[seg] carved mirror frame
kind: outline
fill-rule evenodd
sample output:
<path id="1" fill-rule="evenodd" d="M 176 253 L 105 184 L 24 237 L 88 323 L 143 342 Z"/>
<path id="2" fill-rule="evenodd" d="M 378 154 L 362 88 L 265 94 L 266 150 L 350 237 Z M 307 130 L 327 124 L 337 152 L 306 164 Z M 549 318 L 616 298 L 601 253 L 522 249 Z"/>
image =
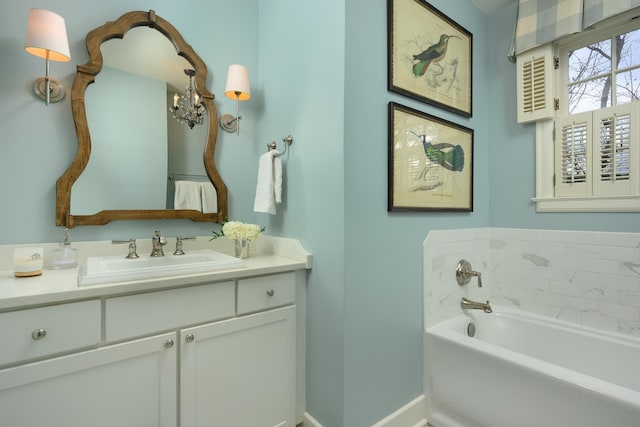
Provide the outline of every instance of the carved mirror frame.
<path id="1" fill-rule="evenodd" d="M 160 219 L 189 219 L 200 222 L 223 222 L 228 215 L 227 188 L 217 170 L 214 158 L 217 135 L 218 114 L 214 102 L 214 95 L 206 89 L 207 66 L 171 23 L 149 11 L 134 11 L 126 13 L 116 20 L 96 28 L 87 34 L 86 45 L 90 60 L 85 65 L 78 65 L 71 92 L 71 104 L 78 142 L 78 149 L 75 158 L 70 166 L 58 180 L 56 186 L 56 225 L 71 228 L 78 225 L 103 225 L 115 220 Z M 208 123 L 207 138 L 203 153 L 205 172 L 216 189 L 218 213 L 204 213 L 193 210 L 173 210 L 169 209 L 143 210 L 103 210 L 95 214 L 87 215 L 71 215 L 71 188 L 88 164 L 91 152 L 91 141 L 85 105 L 85 92 L 89 84 L 94 83 L 96 75 L 100 72 L 103 66 L 101 44 L 113 38 L 122 38 L 131 28 L 147 26 L 160 32 L 172 42 L 178 54 L 188 61 L 196 72 L 196 88 L 207 111 Z"/>

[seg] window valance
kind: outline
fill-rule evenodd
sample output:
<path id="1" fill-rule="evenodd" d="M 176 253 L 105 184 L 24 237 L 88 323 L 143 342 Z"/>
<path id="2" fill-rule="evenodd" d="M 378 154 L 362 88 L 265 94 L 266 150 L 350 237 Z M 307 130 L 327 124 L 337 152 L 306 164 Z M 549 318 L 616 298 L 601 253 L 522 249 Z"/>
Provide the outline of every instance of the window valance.
<path id="1" fill-rule="evenodd" d="M 582 31 L 607 18 L 640 6 L 640 0 L 519 0 L 517 24 L 515 34 L 515 53 L 519 54 L 530 49 L 556 40 L 563 36 Z"/>

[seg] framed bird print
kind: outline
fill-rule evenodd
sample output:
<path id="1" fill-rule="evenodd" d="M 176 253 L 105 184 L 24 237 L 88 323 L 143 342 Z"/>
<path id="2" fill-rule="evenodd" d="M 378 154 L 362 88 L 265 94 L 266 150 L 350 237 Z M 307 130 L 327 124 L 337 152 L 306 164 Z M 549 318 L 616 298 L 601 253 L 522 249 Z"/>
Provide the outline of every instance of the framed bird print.
<path id="1" fill-rule="evenodd" d="M 390 101 L 388 105 L 389 124 L 388 147 L 388 211 L 473 211 L 473 130 L 465 127 Z"/>
<path id="2" fill-rule="evenodd" d="M 388 0 L 388 90 L 431 104 L 466 117 L 472 117 L 472 34 L 424 0 Z"/>

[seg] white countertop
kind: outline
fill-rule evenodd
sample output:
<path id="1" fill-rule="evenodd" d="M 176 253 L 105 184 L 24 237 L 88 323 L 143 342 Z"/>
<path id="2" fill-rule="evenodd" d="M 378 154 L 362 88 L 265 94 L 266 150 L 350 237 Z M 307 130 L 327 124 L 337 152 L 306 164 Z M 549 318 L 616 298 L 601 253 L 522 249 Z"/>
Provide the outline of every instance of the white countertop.
<path id="1" fill-rule="evenodd" d="M 246 259 L 245 267 L 213 271 L 204 273 L 180 275 L 157 278 L 78 287 L 78 268 L 56 270 L 45 268 L 41 276 L 21 278 L 14 277 L 13 270 L 0 270 L 0 312 L 19 308 L 110 296 L 164 289 L 197 284 L 202 284 L 275 273 L 311 268 L 312 256 L 305 251 L 297 240 L 264 236 L 256 242 L 256 251 Z M 86 255 L 80 258 L 80 262 L 86 259 Z"/>

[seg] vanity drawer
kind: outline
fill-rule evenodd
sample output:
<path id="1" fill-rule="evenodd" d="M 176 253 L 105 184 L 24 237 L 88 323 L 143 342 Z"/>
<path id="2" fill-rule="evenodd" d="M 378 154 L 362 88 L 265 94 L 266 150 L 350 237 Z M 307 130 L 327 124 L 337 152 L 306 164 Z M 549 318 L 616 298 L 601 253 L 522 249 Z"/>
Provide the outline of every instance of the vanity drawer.
<path id="1" fill-rule="evenodd" d="M 235 304 L 234 281 L 229 281 L 214 284 L 204 285 L 111 298 L 107 299 L 105 305 L 105 329 L 107 342 L 141 336 L 233 316 Z"/>
<path id="2" fill-rule="evenodd" d="M 0 313 L 0 340 L 2 347 L 0 354 L 0 365 L 17 362 L 99 344 L 101 336 L 101 309 L 99 300 L 86 301 L 10 312 Z"/>
<path id="3" fill-rule="evenodd" d="M 238 280 L 237 305 L 237 314 L 240 315 L 248 313 L 270 309 L 275 307 L 293 304 L 295 300 L 295 275 L 292 271 L 288 273 L 278 274 Z"/>

